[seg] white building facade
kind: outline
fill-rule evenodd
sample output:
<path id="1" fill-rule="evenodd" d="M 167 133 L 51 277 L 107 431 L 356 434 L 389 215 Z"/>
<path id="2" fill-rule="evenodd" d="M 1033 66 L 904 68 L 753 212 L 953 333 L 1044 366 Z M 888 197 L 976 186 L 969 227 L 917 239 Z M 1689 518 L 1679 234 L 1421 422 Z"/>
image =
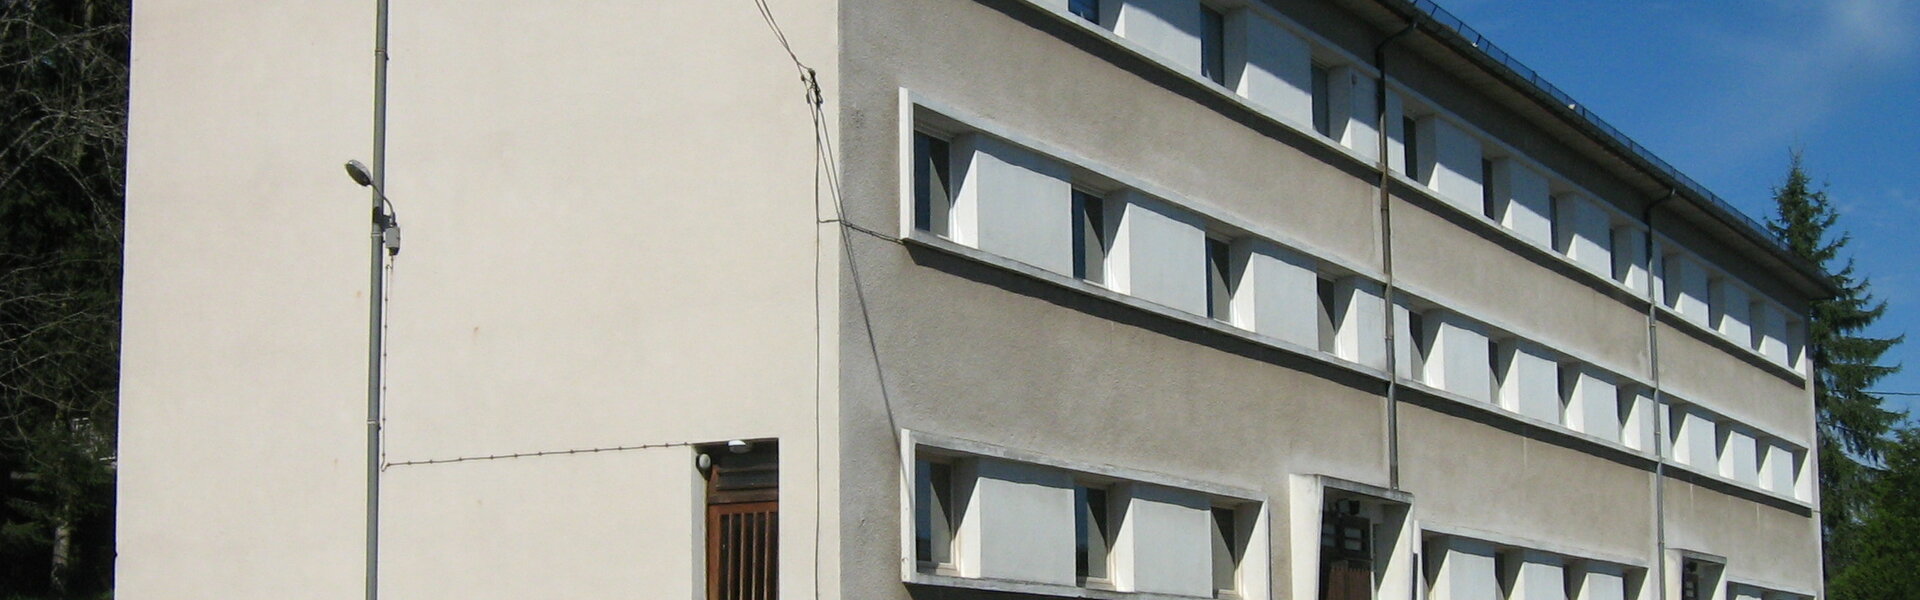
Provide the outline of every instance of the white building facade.
<path id="1" fill-rule="evenodd" d="M 1825 273 L 1790 256 L 1754 224 L 1495 55 L 1431 4 L 1391 0 L 783 0 L 724 2 L 394 2 L 392 6 L 147 0 L 135 12 L 128 204 L 117 595 L 132 599 L 205 597 L 334 598 L 364 593 L 371 564 L 378 594 L 394 598 L 946 598 L 1570 600 L 1798 600 L 1818 597 L 1821 574 L 1806 306 L 1833 291 Z M 406 231 L 405 250 L 379 263 L 384 287 L 377 556 L 364 538 L 369 276 L 365 193 L 337 169 L 373 148 L 376 94 L 385 106 L 376 169 Z M 368 70 L 382 17 L 390 69 L 379 87 Z"/>

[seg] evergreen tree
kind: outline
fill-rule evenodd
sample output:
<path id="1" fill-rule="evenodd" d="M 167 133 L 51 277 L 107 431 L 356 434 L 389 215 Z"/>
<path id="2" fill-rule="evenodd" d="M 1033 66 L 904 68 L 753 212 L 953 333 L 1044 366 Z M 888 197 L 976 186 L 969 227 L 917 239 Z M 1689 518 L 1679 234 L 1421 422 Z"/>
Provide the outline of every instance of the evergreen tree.
<path id="1" fill-rule="evenodd" d="M 1860 519 L 1871 505 L 1870 488 L 1876 472 L 1870 465 L 1885 458 L 1894 444 L 1891 432 L 1904 416 L 1884 407 L 1882 398 L 1867 392 L 1877 382 L 1900 368 L 1879 364 L 1882 356 L 1905 337 L 1873 338 L 1862 333 L 1886 311 L 1886 303 L 1872 298 L 1869 279 L 1855 275 L 1853 259 L 1840 257 L 1851 236 L 1833 229 L 1839 217 L 1824 189 L 1815 189 L 1803 167 L 1801 154 L 1795 152 L 1784 185 L 1774 189 L 1777 215 L 1767 226 L 1795 254 L 1828 270 L 1840 291 L 1835 297 L 1812 302 L 1806 342 L 1814 365 L 1815 408 L 1818 427 L 1817 454 L 1820 465 L 1819 489 L 1822 509 L 1823 552 L 1829 577 L 1846 570 L 1854 559 Z"/>
<path id="2" fill-rule="evenodd" d="M 1885 455 L 1884 466 L 1868 487 L 1866 500 L 1872 507 L 1854 526 L 1854 536 L 1848 540 L 1853 560 L 1842 569 L 1829 572 L 1828 597 L 1833 600 L 1890 600 L 1920 598 L 1920 570 L 1913 568 L 1920 563 L 1920 432 L 1905 430 L 1900 433 L 1898 443 L 1891 445 Z"/>

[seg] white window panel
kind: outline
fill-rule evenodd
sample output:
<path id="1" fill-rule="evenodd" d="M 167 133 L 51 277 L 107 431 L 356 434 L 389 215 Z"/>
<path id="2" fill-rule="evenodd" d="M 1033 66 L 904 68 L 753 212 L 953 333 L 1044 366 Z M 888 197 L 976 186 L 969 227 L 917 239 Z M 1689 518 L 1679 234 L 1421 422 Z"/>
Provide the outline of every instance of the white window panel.
<path id="1" fill-rule="evenodd" d="M 1555 241 L 1556 247 L 1562 249 L 1567 256 L 1591 272 L 1604 276 L 1611 276 L 1614 267 L 1609 247 L 1613 243 L 1610 216 L 1590 199 L 1577 194 L 1568 194 L 1556 199 L 1558 203 L 1557 215 L 1561 222 L 1558 227 L 1560 239 Z"/>
<path id="2" fill-rule="evenodd" d="M 1147 484 L 1130 484 L 1117 487 L 1115 501 L 1126 507 L 1126 516 L 1121 519 L 1113 553 L 1116 585 L 1121 589 L 1143 592 L 1206 597 L 1213 593 L 1211 533 L 1213 526 L 1210 501 L 1199 494 Z"/>
<path id="3" fill-rule="evenodd" d="M 1717 432 L 1717 442 L 1720 459 L 1718 473 L 1723 477 L 1751 485 L 1759 485 L 1759 475 L 1758 450 L 1753 434 L 1739 427 L 1730 426 L 1722 423 Z"/>
<path id="4" fill-rule="evenodd" d="M 1558 396 L 1557 366 L 1551 356 L 1541 346 L 1519 341 L 1507 341 L 1498 345 L 1499 356 L 1495 357 L 1494 364 L 1501 367 L 1499 404 L 1508 410 L 1548 422 L 1558 422 L 1560 415 L 1560 400 Z"/>
<path id="5" fill-rule="evenodd" d="M 1788 365 L 1788 351 L 1785 339 L 1787 335 L 1787 317 L 1785 312 L 1767 303 L 1755 303 L 1751 311 L 1755 324 L 1756 349 L 1774 363 Z"/>
<path id="6" fill-rule="evenodd" d="M 1256 332 L 1311 348 L 1318 347 L 1319 339 L 1316 262 L 1309 258 L 1260 240 L 1244 238 L 1234 241 L 1230 251 L 1233 256 L 1232 263 L 1244 266 L 1232 302 L 1236 324 Z"/>
<path id="7" fill-rule="evenodd" d="M 1418 120 L 1415 133 L 1419 174 L 1424 177 L 1423 181 L 1444 200 L 1469 213 L 1478 214 L 1482 212 L 1482 195 L 1481 170 L 1482 148 L 1479 140 L 1461 128 L 1442 118 L 1429 117 Z"/>
<path id="8" fill-rule="evenodd" d="M 1119 5 L 1114 28 L 1117 34 L 1172 62 L 1176 65 L 1197 74 L 1201 68 L 1201 55 L 1199 34 L 1201 29 L 1200 3 L 1196 0 L 1106 0 Z"/>
<path id="9" fill-rule="evenodd" d="M 1628 596 L 1624 569 L 1616 565 L 1590 562 L 1584 564 L 1581 571 L 1576 576 L 1572 600 L 1626 600 Z"/>
<path id="10" fill-rule="evenodd" d="M 1494 548 L 1490 545 L 1480 541 L 1458 538 L 1443 538 L 1429 541 L 1425 551 L 1426 571 L 1430 580 L 1429 600 L 1483 600 L 1501 597 L 1495 571 Z"/>
<path id="11" fill-rule="evenodd" d="M 1331 137 L 1345 146 L 1354 150 L 1369 161 L 1377 160 L 1379 150 L 1377 125 L 1375 120 L 1378 101 L 1376 80 L 1350 66 L 1339 66 L 1329 70 L 1329 119 L 1333 130 Z"/>
<path id="12" fill-rule="evenodd" d="M 1335 355 L 1375 369 L 1385 369 L 1387 360 L 1385 340 L 1385 305 L 1380 284 L 1360 277 L 1345 277 L 1334 282 L 1334 300 L 1343 304 L 1344 311 L 1339 311 L 1335 339 Z"/>
<path id="13" fill-rule="evenodd" d="M 973 482 L 959 530 L 960 563 L 965 576 L 1075 586 L 1073 511 L 1073 481 L 1067 471 L 1003 460 L 983 458 L 966 462 L 964 480 Z"/>
<path id="14" fill-rule="evenodd" d="M 1710 292 L 1708 274 L 1699 262 L 1682 254 L 1668 254 L 1662 262 L 1664 269 L 1662 280 L 1666 305 L 1688 320 L 1703 326 L 1708 326 L 1709 314 L 1707 299 Z"/>
<path id="15" fill-rule="evenodd" d="M 1650 451 L 1665 448 L 1655 438 L 1656 434 L 1655 425 L 1660 418 L 1656 413 L 1653 400 L 1650 394 L 1645 388 L 1635 386 L 1619 388 L 1617 396 L 1622 425 L 1622 443 L 1637 450 Z"/>
<path id="16" fill-rule="evenodd" d="M 1618 222 L 1611 231 L 1612 241 L 1612 279 L 1621 283 L 1630 289 L 1642 293 L 1647 292 L 1650 284 L 1645 262 L 1647 258 L 1644 232 L 1636 227 Z"/>
<path id="17" fill-rule="evenodd" d="M 1707 473 L 1719 473 L 1719 466 L 1716 444 L 1716 424 L 1709 414 L 1687 405 L 1675 405 L 1673 409 L 1673 459 Z"/>
<path id="18" fill-rule="evenodd" d="M 1607 375 L 1587 365 L 1576 365 L 1568 368 L 1565 374 L 1568 394 L 1566 412 L 1567 426 L 1572 429 L 1613 442 L 1622 441 L 1622 427 L 1618 392 L 1614 384 Z"/>
<path id="19" fill-rule="evenodd" d="M 1794 494 L 1794 452 L 1774 441 L 1765 445 L 1766 453 L 1762 460 L 1761 475 L 1761 484 L 1763 488 L 1782 494 Z"/>
<path id="20" fill-rule="evenodd" d="M 1717 278 L 1712 281 L 1710 314 L 1715 315 L 1716 321 L 1713 326 L 1717 331 L 1744 346 L 1751 346 L 1751 297 L 1748 292 L 1737 284 L 1725 278 Z"/>
<path id="21" fill-rule="evenodd" d="M 1566 594 L 1566 581 L 1563 561 L 1559 556 L 1527 550 L 1516 553 L 1520 561 L 1514 578 L 1512 600 L 1568 600 Z"/>
<path id="22" fill-rule="evenodd" d="M 1425 379 L 1430 385 L 1480 401 L 1492 401 L 1487 338 L 1484 327 L 1457 314 L 1447 311 L 1433 311 L 1425 317 L 1426 338 L 1432 340 L 1428 356 L 1423 363 Z"/>
<path id="23" fill-rule="evenodd" d="M 1108 264 L 1112 288 L 1146 300 L 1198 315 L 1207 314 L 1206 235 L 1204 225 L 1196 216 L 1135 191 L 1129 190 L 1109 197 L 1109 202 L 1121 207 Z"/>
<path id="24" fill-rule="evenodd" d="M 986 135 L 969 133 L 952 141 L 958 181 L 951 238 L 957 242 L 1044 269 L 1072 276 L 1071 174 L 1067 166 Z"/>
<path id="25" fill-rule="evenodd" d="M 1234 89 L 1253 103 L 1267 108 L 1302 125 L 1310 125 L 1312 121 L 1311 51 L 1307 42 L 1268 17 L 1245 9 L 1230 14 L 1226 24 L 1226 57 L 1228 80 Z"/>
<path id="26" fill-rule="evenodd" d="M 1553 228 L 1550 218 L 1552 211 L 1548 180 L 1543 175 L 1511 158 L 1504 158 L 1493 161 L 1491 188 L 1496 202 L 1500 204 L 1500 223 L 1519 236 L 1544 246 L 1550 245 Z"/>

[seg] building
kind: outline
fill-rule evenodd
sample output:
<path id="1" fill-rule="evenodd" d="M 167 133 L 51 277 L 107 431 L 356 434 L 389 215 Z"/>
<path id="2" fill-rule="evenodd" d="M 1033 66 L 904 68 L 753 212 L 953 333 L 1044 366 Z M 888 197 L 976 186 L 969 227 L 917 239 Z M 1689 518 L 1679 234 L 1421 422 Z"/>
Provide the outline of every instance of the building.
<path id="1" fill-rule="evenodd" d="M 128 196 L 118 597 L 342 598 L 361 593 L 371 561 L 385 598 L 872 598 L 1782 600 L 1817 597 L 1821 575 L 1813 415 L 1803 325 L 1809 300 L 1833 293 L 1825 274 L 1787 254 L 1758 227 L 1537 79 L 1428 1 L 1388 0 L 799 0 L 676 2 L 394 2 L 143 0 L 135 12 Z M 386 260 L 377 555 L 365 544 L 370 268 L 365 192 L 338 169 L 354 158 L 371 161 L 406 231 L 405 251 Z M 369 69 L 382 16 L 390 64 L 382 87 Z M 383 143 L 375 147 L 376 94 L 384 101 Z"/>

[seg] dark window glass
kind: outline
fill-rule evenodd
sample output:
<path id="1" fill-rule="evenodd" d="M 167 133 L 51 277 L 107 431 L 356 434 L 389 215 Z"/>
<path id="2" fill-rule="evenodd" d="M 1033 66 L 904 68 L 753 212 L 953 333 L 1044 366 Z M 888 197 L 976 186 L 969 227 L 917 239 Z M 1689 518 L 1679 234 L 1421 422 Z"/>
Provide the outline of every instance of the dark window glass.
<path id="1" fill-rule="evenodd" d="M 1336 341 L 1339 318 L 1342 311 L 1338 307 L 1336 296 L 1335 284 L 1331 279 L 1317 278 L 1318 310 L 1318 333 L 1319 349 L 1326 352 L 1334 352 L 1336 348 Z"/>
<path id="2" fill-rule="evenodd" d="M 1207 241 L 1208 291 L 1207 296 L 1209 317 L 1224 321 L 1230 320 L 1231 286 L 1229 247 L 1227 242 L 1209 237 Z"/>
<path id="3" fill-rule="evenodd" d="M 951 469 L 948 464 L 923 461 L 919 461 L 916 467 L 916 496 L 915 511 L 916 557 L 918 561 L 939 564 L 952 562 L 950 553 L 953 528 L 952 509 Z"/>
<path id="4" fill-rule="evenodd" d="M 1237 562 L 1239 558 L 1239 549 L 1236 545 L 1236 536 L 1235 511 L 1230 508 L 1214 507 L 1212 511 L 1214 526 L 1212 533 L 1212 560 L 1213 584 L 1216 590 L 1232 591 L 1237 589 L 1236 580 Z"/>
<path id="5" fill-rule="evenodd" d="M 1200 8 L 1201 14 L 1201 69 L 1204 76 L 1222 85 L 1226 85 L 1224 35 L 1224 15 L 1216 9 L 1203 4 Z"/>
<path id="6" fill-rule="evenodd" d="M 1314 130 L 1324 136 L 1332 136 L 1332 128 L 1330 109 L 1330 95 L 1329 72 L 1327 68 L 1319 64 L 1313 64 L 1311 68 L 1312 119 Z"/>
<path id="7" fill-rule="evenodd" d="M 1418 151 L 1419 144 L 1416 118 L 1410 117 L 1403 117 L 1403 149 L 1404 173 L 1410 178 L 1420 182 L 1420 169 Z"/>
<path id="8" fill-rule="evenodd" d="M 1070 13 L 1095 23 L 1099 23 L 1100 19 L 1100 0 L 1069 0 L 1068 9 Z"/>
<path id="9" fill-rule="evenodd" d="M 1104 203 L 1102 199 L 1087 192 L 1076 190 L 1072 193 L 1073 231 L 1073 274 L 1077 278 L 1096 283 L 1104 283 L 1104 268 L 1108 245 L 1105 223 Z"/>
<path id="10" fill-rule="evenodd" d="M 951 204 L 949 145 L 946 141 L 916 131 L 914 139 L 914 227 L 918 229 L 942 235 L 949 235 L 948 212 Z"/>
<path id="11" fill-rule="evenodd" d="M 1483 208 L 1483 215 L 1498 222 L 1501 218 L 1494 183 L 1494 161 L 1487 159 L 1481 159 L 1481 177 Z"/>
<path id="12" fill-rule="evenodd" d="M 1109 543 L 1109 531 L 1107 510 L 1107 492 L 1103 489 L 1092 487 L 1076 486 L 1075 493 L 1076 574 L 1081 578 L 1103 579 L 1108 577 L 1107 562 Z"/>

